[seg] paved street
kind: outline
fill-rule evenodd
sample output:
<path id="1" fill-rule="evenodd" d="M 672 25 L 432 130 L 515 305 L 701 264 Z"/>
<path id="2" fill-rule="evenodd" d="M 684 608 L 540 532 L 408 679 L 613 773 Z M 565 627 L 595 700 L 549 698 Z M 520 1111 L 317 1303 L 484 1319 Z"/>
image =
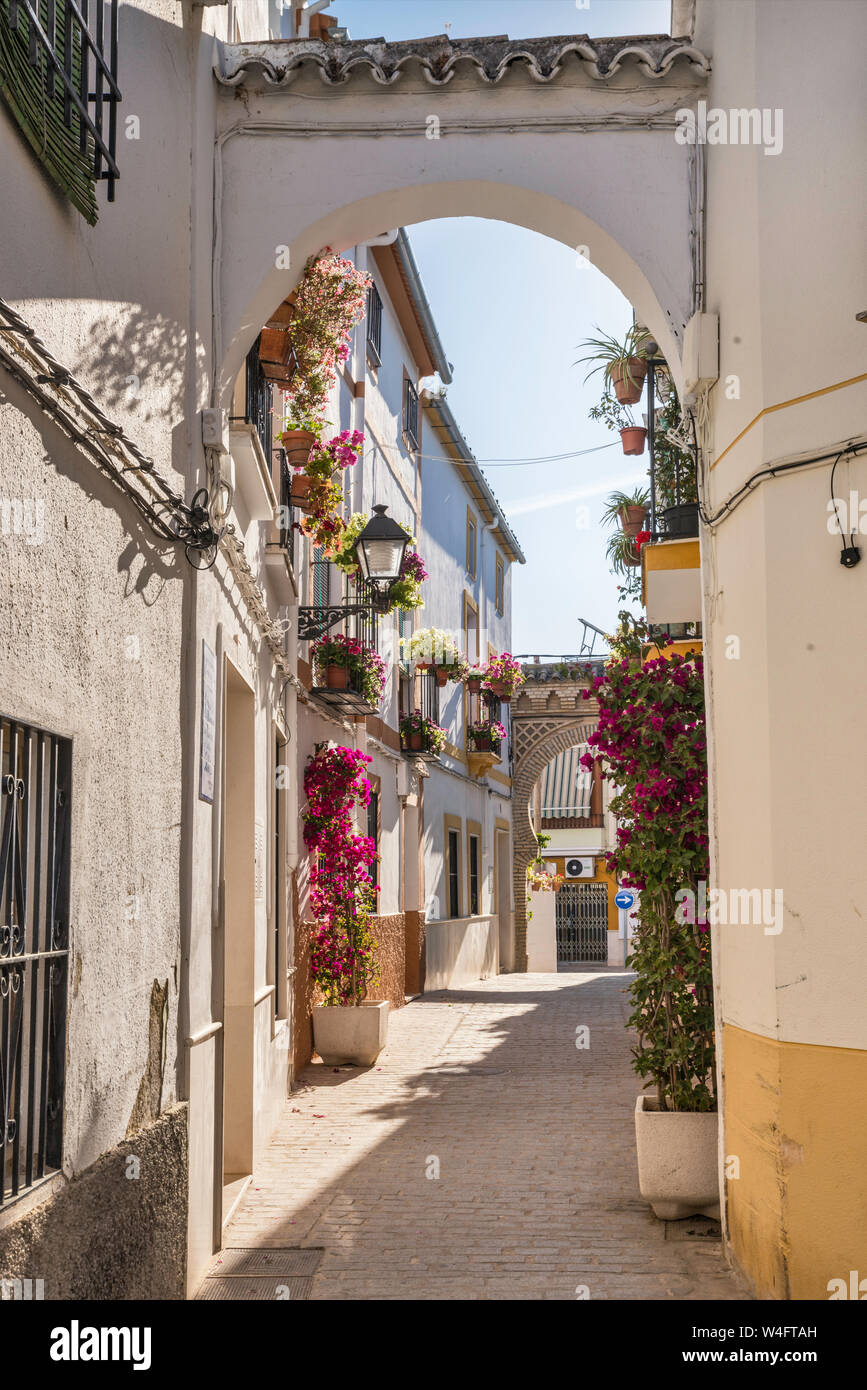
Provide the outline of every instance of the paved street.
<path id="1" fill-rule="evenodd" d="M 499 976 L 462 991 L 425 996 L 390 1017 L 388 1047 L 372 1070 L 308 1066 L 249 1191 L 227 1230 L 225 1246 L 324 1246 L 312 1293 L 314 1299 L 575 1299 L 578 1286 L 586 1285 L 591 1299 L 740 1299 L 746 1295 L 722 1261 L 719 1241 L 672 1241 L 639 1197 L 634 1152 L 633 1108 L 638 1085 L 629 1065 L 625 971 L 605 970 L 556 974 Z M 576 1050 L 575 1029 L 590 1026 L 590 1049 Z"/>

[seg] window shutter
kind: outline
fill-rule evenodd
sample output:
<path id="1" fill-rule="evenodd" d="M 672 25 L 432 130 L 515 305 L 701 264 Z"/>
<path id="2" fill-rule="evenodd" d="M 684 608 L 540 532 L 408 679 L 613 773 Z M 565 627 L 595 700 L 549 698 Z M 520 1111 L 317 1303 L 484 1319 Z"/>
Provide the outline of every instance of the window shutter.
<path id="1" fill-rule="evenodd" d="M 41 44 L 34 42 L 31 56 L 28 19 L 23 6 L 11 4 L 11 0 L 0 0 L 0 93 L 29 143 L 52 180 L 91 225 L 96 223 L 98 214 L 95 190 L 93 141 L 73 106 L 67 113 L 63 83 L 51 72 L 51 65 Z M 66 0 L 55 0 L 54 50 L 60 63 L 71 75 L 77 91 L 81 91 L 81 36 L 78 27 L 72 23 Z M 38 13 L 43 32 L 49 33 L 49 0 L 39 0 Z M 10 9 L 16 18 L 15 26 L 10 21 Z M 71 51 L 67 59 L 67 42 Z"/>

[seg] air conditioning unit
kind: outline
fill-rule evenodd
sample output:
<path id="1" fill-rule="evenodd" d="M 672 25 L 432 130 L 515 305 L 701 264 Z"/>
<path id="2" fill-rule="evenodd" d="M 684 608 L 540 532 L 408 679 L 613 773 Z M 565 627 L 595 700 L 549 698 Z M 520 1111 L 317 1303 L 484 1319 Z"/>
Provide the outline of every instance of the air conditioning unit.
<path id="1" fill-rule="evenodd" d="M 595 861 L 593 856 L 579 858 L 575 857 L 565 860 L 565 875 L 567 879 L 586 878 L 593 878 L 595 873 Z"/>

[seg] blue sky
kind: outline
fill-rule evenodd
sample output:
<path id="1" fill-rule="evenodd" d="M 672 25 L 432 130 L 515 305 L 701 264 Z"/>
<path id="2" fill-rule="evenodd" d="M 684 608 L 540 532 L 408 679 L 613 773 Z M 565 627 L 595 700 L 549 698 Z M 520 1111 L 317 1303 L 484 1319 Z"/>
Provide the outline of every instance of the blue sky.
<path id="1" fill-rule="evenodd" d="M 456 369 L 448 394 L 455 415 L 510 520 L 528 561 L 513 569 L 513 650 L 518 653 L 576 653 L 580 616 L 610 631 L 619 605 L 615 579 L 609 573 L 604 553 L 607 534 L 598 523 L 607 492 L 641 484 L 647 458 L 625 459 L 618 438 L 586 417 L 600 392 L 599 376 L 583 386 L 586 368 L 574 366 L 578 344 L 598 326 L 618 335 L 631 321 L 631 308 L 619 291 L 594 268 L 579 264 L 575 250 L 517 226 L 478 219 L 451 219 L 414 225 L 408 231 L 447 355 Z M 393 40 L 448 32 L 454 38 L 508 33 L 513 38 L 575 33 L 601 36 L 668 32 L 670 0 L 590 0 L 589 8 L 580 8 L 571 0 L 335 0 L 330 9 L 355 39 L 380 36 Z M 612 444 L 612 448 L 560 463 L 502 465 L 485 460 L 530 459 Z"/>

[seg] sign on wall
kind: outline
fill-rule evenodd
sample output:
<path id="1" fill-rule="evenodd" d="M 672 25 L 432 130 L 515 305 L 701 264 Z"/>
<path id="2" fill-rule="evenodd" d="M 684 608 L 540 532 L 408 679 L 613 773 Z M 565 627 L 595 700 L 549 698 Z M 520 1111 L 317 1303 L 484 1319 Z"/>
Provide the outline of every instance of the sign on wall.
<path id="1" fill-rule="evenodd" d="M 215 653 L 203 639 L 202 646 L 201 728 L 199 797 L 212 805 L 214 800 L 216 733 L 216 697 L 217 669 Z"/>

